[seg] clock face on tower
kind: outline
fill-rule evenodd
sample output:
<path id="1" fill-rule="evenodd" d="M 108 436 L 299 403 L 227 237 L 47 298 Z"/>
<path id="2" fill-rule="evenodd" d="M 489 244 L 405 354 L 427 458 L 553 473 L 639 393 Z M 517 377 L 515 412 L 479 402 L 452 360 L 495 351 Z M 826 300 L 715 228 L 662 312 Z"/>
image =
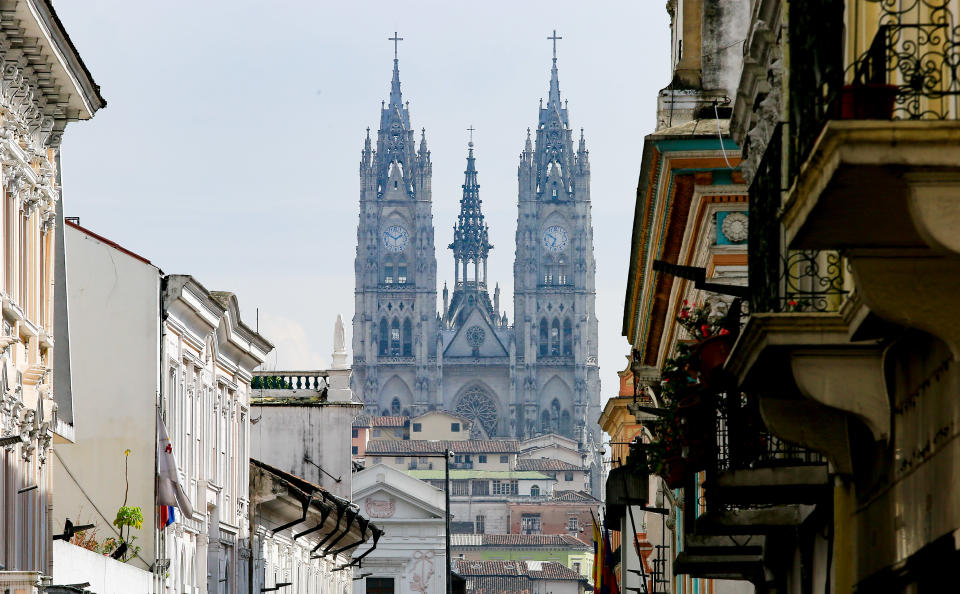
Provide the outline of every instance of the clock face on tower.
<path id="1" fill-rule="evenodd" d="M 383 240 L 385 249 L 394 253 L 402 252 L 406 247 L 408 240 L 408 232 L 402 226 L 396 225 L 392 225 L 383 230 Z"/>
<path id="2" fill-rule="evenodd" d="M 567 245 L 568 237 L 567 233 L 562 227 L 554 225 L 546 229 L 543 236 L 543 245 L 546 250 L 556 253 L 563 251 Z"/>

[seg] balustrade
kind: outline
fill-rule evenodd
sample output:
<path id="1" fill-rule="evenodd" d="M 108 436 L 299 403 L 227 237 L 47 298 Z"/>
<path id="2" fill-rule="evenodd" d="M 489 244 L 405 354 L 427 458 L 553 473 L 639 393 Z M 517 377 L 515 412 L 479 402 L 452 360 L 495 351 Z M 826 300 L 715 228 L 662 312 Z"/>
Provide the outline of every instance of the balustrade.
<path id="1" fill-rule="evenodd" d="M 322 371 L 264 371 L 262 372 L 255 372 L 251 384 L 252 389 L 291 390 L 309 390 L 321 392 L 327 389 L 328 385 L 326 372 Z"/>

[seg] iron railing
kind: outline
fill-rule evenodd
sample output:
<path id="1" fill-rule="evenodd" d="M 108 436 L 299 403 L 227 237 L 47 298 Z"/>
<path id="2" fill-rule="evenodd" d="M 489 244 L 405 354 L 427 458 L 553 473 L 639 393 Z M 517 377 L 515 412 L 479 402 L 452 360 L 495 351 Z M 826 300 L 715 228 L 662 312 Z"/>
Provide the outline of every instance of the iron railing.
<path id="1" fill-rule="evenodd" d="M 751 298 L 750 311 L 758 313 L 779 312 L 815 312 L 836 311 L 847 292 L 844 285 L 843 260 L 837 252 L 809 250 L 786 250 L 783 244 L 783 230 L 778 216 L 782 200 L 782 125 L 778 125 L 761 160 L 749 190 L 750 197 L 748 257 L 748 274 Z"/>
<path id="2" fill-rule="evenodd" d="M 740 394 L 721 394 L 716 420 L 716 454 L 714 466 L 711 470 L 716 473 L 737 470 L 791 466 L 826 465 L 826 458 L 818 452 L 780 439 L 768 431 L 765 426 L 755 403 Z"/>

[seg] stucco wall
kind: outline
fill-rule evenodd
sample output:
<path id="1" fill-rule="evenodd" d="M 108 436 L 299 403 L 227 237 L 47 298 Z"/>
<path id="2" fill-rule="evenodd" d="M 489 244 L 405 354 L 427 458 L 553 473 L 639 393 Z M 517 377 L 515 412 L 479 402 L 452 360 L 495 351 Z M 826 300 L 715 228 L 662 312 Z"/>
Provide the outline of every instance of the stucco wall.
<path id="1" fill-rule="evenodd" d="M 322 486 L 340 497 L 350 499 L 352 488 L 351 434 L 353 420 L 361 411 L 362 405 L 349 403 L 328 403 L 313 405 L 286 405 L 252 406 L 251 419 L 260 419 L 251 429 L 251 457 Z M 317 465 L 329 474 L 332 478 L 320 470 Z M 305 455 L 311 462 L 305 462 Z"/>
<path id="2" fill-rule="evenodd" d="M 89 582 L 89 590 L 98 594 L 127 594 L 152 592 L 152 584 L 153 574 L 128 563 L 122 563 L 111 558 L 59 540 L 53 542 L 53 553 L 54 559 L 53 584 L 75 584 Z"/>
<path id="3" fill-rule="evenodd" d="M 159 387 L 159 302 L 160 276 L 157 268 L 113 248 L 70 226 L 65 229 L 66 254 L 68 270 L 68 303 L 71 313 L 72 379 L 76 440 L 74 444 L 55 444 L 55 451 L 63 462 L 54 465 L 56 491 L 53 514 L 53 525 L 61 528 L 68 517 L 76 524 L 96 523 L 99 537 L 103 538 L 114 535 L 110 523 L 124 500 L 124 451 L 130 448 L 128 505 L 140 506 L 144 513 L 143 529 L 134 532 L 144 560 L 154 557 L 154 458 L 156 403 Z M 95 511 L 94 506 L 107 516 L 107 521 Z M 90 499 L 81 493 L 80 485 Z"/>

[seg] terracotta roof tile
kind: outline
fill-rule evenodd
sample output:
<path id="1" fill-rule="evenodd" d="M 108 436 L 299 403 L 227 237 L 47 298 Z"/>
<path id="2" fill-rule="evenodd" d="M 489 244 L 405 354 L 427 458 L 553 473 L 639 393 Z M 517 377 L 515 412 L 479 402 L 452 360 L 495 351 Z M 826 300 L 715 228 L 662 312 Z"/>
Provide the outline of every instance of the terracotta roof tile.
<path id="1" fill-rule="evenodd" d="M 571 535 L 536 535 L 514 534 L 464 534 L 458 535 L 454 534 L 451 538 L 451 546 L 460 547 L 480 546 L 487 547 L 555 547 L 582 550 L 587 550 L 591 547 Z"/>
<path id="2" fill-rule="evenodd" d="M 491 453 L 504 454 L 516 454 L 518 450 L 518 442 L 514 440 L 477 440 L 459 441 L 437 440 L 375 440 L 368 443 L 366 451 L 367 455 L 400 455 L 423 454 L 442 454 L 447 448 L 457 454 Z"/>
<path id="3" fill-rule="evenodd" d="M 516 466 L 516 470 L 546 471 L 585 471 L 588 469 L 561 460 L 542 458 L 529 458 L 527 459 L 517 459 Z"/>
<path id="4" fill-rule="evenodd" d="M 587 580 L 584 576 L 568 568 L 560 563 L 551 561 L 482 561 L 456 560 L 456 567 L 457 573 L 468 579 L 472 577 L 524 577 L 535 580 L 539 579 L 552 580 Z"/>
<path id="5" fill-rule="evenodd" d="M 591 503 L 601 503 L 600 500 L 583 491 L 569 490 L 555 490 L 553 498 L 554 501 Z"/>

